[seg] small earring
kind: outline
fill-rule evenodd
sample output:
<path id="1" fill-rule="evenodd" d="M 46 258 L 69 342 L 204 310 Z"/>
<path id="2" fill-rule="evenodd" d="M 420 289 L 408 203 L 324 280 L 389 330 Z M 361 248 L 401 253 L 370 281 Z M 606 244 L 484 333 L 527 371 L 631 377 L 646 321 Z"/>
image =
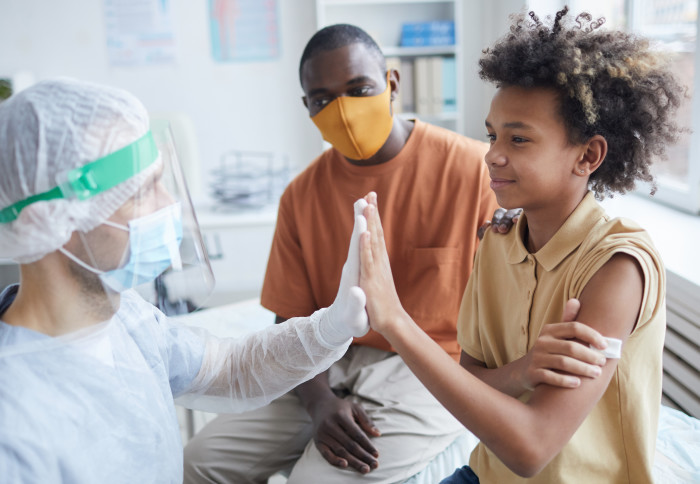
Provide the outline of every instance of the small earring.
<path id="1" fill-rule="evenodd" d="M 581 169 L 578 171 L 582 174 L 586 173 L 585 172 L 585 170 Z"/>

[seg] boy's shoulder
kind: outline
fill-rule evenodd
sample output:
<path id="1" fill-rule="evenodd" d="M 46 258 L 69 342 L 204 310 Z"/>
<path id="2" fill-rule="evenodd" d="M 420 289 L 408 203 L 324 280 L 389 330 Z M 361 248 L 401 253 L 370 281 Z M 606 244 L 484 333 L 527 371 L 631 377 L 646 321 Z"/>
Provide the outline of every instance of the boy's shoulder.
<path id="1" fill-rule="evenodd" d="M 518 225 L 516 224 L 505 234 L 499 233 L 495 233 L 490 229 L 486 230 L 481 241 L 480 241 L 476 257 L 480 260 L 479 265 L 484 264 L 494 270 L 498 265 L 508 266 L 512 264 L 521 262 L 526 258 L 528 253 L 519 234 Z"/>
<path id="2" fill-rule="evenodd" d="M 619 251 L 646 253 L 653 258 L 660 258 L 651 238 L 647 231 L 633 220 L 625 218 L 611 218 L 601 209 L 590 208 L 584 213 L 575 213 L 559 230 L 542 250 L 542 256 L 546 258 L 545 252 L 550 255 L 553 251 L 559 254 L 558 258 L 562 258 L 573 250 L 578 260 L 604 258 Z M 479 258 L 489 264 L 496 264 L 500 261 L 510 264 L 516 264 L 524 261 L 529 254 L 523 241 L 522 234 L 525 230 L 521 225 L 526 219 L 522 222 L 518 223 L 506 234 L 494 233 L 487 229 L 479 248 Z"/>
<path id="3" fill-rule="evenodd" d="M 647 246 L 655 251 L 654 245 L 649 233 L 634 220 L 622 217 L 618 217 L 612 218 L 605 214 L 601 221 L 589 231 L 588 235 L 582 243 L 581 248 L 583 252 L 589 251 L 597 247 L 610 245 L 619 247 L 628 246 Z"/>

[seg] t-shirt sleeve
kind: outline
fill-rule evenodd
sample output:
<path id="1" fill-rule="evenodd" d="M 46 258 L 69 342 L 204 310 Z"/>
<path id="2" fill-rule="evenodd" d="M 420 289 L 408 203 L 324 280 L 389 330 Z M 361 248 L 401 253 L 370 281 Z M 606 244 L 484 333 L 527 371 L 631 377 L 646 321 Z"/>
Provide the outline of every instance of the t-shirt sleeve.
<path id="1" fill-rule="evenodd" d="M 640 229 L 628 225 L 624 219 L 617 219 L 607 235 L 600 240 L 591 250 L 582 250 L 581 260 L 575 266 L 569 286 L 570 293 L 568 297 L 579 297 L 590 280 L 597 271 L 616 254 L 626 254 L 634 258 L 640 266 L 643 276 L 643 298 L 638 320 L 635 327 L 635 331 L 654 318 L 657 312 L 664 310 L 665 286 L 665 271 L 660 257 L 647 233 Z"/>
<path id="2" fill-rule="evenodd" d="M 312 290 L 299 235 L 299 226 L 295 216 L 293 194 L 289 186 L 281 198 L 274 235 L 265 275 L 261 296 L 261 305 L 278 315 L 285 318 L 300 316 L 308 316 L 316 310 L 312 294 Z"/>

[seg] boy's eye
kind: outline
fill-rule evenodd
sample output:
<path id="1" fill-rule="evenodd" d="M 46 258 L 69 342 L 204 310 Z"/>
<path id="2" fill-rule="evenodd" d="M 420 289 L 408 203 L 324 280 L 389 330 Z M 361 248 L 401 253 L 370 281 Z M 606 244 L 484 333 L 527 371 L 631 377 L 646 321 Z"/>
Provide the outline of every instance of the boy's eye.
<path id="1" fill-rule="evenodd" d="M 330 101 L 330 99 L 326 97 L 327 98 L 318 98 L 313 100 L 313 105 L 316 107 L 321 108 L 328 104 Z"/>
<path id="2" fill-rule="evenodd" d="M 488 141 L 491 143 L 495 142 L 496 138 L 496 135 L 494 134 L 488 133 L 486 136 Z"/>
<path id="3" fill-rule="evenodd" d="M 517 136 L 513 136 L 512 138 L 513 142 L 518 143 L 523 143 L 527 142 L 527 139 Z"/>

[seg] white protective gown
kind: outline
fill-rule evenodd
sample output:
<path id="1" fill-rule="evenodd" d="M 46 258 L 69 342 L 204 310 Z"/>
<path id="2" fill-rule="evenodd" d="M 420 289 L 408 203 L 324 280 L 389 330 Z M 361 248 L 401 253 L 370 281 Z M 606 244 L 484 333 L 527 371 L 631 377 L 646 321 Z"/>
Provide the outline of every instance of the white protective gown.
<path id="1" fill-rule="evenodd" d="M 10 483 L 182 483 L 182 446 L 173 399 L 188 407 L 213 412 L 240 412 L 264 405 L 327 368 L 344 354 L 351 340 L 337 346 L 326 344 L 319 334 L 319 322 L 323 309 L 306 318 L 296 318 L 239 339 L 218 339 L 203 331 L 174 323 L 132 291 L 123 293 L 119 310 L 109 321 L 60 337 L 52 337 L 0 321 L 0 481 Z M 15 286 L 0 294 L 0 314 L 14 297 Z"/>

